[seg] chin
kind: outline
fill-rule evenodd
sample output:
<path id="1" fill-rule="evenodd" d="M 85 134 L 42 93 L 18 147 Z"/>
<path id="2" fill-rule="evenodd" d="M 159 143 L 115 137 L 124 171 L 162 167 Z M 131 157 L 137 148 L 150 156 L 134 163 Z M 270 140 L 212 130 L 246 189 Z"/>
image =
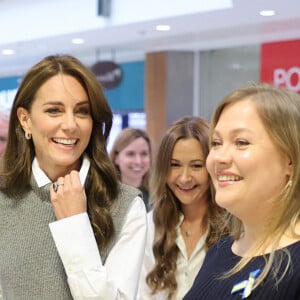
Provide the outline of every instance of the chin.
<path id="1" fill-rule="evenodd" d="M 221 196 L 217 197 L 216 195 L 215 200 L 216 202 L 218 206 L 219 206 L 227 210 L 229 210 L 229 208 L 233 205 L 232 198 L 226 199 L 229 197 L 219 197 Z"/>

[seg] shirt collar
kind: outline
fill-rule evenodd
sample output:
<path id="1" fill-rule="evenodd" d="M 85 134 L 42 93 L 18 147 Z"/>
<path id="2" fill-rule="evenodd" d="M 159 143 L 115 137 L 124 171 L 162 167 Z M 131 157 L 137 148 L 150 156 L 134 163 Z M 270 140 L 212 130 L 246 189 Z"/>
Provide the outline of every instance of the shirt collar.
<path id="1" fill-rule="evenodd" d="M 38 187 L 42 187 L 52 182 L 51 181 L 40 167 L 38 161 L 36 157 L 35 157 L 32 163 L 32 169 L 33 175 L 37 183 Z M 79 173 L 80 180 L 82 185 L 84 185 L 89 169 L 90 165 L 90 162 L 87 156 L 85 155 L 84 155 L 81 167 Z"/>

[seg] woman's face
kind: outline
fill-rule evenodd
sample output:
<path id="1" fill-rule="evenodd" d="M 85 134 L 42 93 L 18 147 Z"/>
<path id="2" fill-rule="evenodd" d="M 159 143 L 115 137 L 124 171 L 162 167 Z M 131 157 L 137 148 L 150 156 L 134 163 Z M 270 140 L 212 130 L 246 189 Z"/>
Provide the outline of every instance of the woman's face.
<path id="1" fill-rule="evenodd" d="M 121 175 L 122 182 L 137 187 L 141 185 L 143 177 L 149 170 L 150 166 L 150 151 L 148 143 L 143 137 L 139 137 L 134 140 L 130 143 L 118 153 L 115 159 L 115 164 L 119 167 Z"/>
<path id="2" fill-rule="evenodd" d="M 286 184 L 291 173 L 291 166 L 289 157 L 285 154 L 281 152 L 271 139 L 263 124 L 253 103 L 249 98 L 227 105 L 224 109 L 216 125 L 213 136 L 212 147 L 207 159 L 207 167 L 216 189 L 216 202 L 242 220 L 249 218 L 253 220 L 259 220 L 259 217 L 264 218 L 268 215 L 272 215 L 271 210 L 274 205 L 274 197 L 278 196 Z"/>
<path id="3" fill-rule="evenodd" d="M 183 206 L 189 206 L 201 203 L 207 203 L 209 191 L 209 175 L 205 165 L 205 159 L 203 151 L 199 141 L 194 138 L 189 138 L 185 139 L 179 139 L 174 146 L 170 163 L 171 165 L 167 180 L 167 184 L 168 186 L 179 200 Z"/>
<path id="4" fill-rule="evenodd" d="M 93 122 L 90 111 L 90 107 L 88 97 L 85 91 L 81 85 L 74 77 L 67 75 L 60 74 L 51 78 L 42 85 L 37 92 L 30 112 L 23 108 L 18 108 L 18 116 L 24 130 L 32 134 L 32 139 L 34 144 L 36 156 L 41 167 L 51 180 L 56 180 L 57 176 L 62 176 L 74 169 L 79 169 L 80 165 L 80 159 L 88 144 L 91 136 Z"/>

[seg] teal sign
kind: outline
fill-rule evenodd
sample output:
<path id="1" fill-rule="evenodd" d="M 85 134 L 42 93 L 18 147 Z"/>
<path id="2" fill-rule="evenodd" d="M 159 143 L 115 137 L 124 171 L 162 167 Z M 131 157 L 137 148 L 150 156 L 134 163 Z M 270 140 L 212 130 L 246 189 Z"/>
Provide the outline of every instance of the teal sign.
<path id="1" fill-rule="evenodd" d="M 118 64 L 122 69 L 122 80 L 118 86 L 112 89 L 104 89 L 105 95 L 114 113 L 143 112 L 144 110 L 144 61 L 136 61 L 138 62 L 133 62 Z M 17 91 L 20 81 L 23 77 L 8 77 L 6 78 L 0 78 L 0 108 L 10 109 Z"/>
<path id="2" fill-rule="evenodd" d="M 10 110 L 20 82 L 22 78 L 23 77 L 18 77 L 14 77 L 0 78 L 0 109 Z"/>
<path id="3" fill-rule="evenodd" d="M 138 62 L 133 62 L 120 64 L 123 72 L 122 82 L 114 89 L 105 89 L 105 95 L 113 111 L 117 113 L 136 112 L 140 112 L 144 111 L 144 64 L 143 60 Z"/>

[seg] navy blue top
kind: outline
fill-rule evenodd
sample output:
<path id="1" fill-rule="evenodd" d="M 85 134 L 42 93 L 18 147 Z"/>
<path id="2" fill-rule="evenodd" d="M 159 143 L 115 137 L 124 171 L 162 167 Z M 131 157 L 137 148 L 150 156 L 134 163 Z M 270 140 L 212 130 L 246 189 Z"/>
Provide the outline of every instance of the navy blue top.
<path id="1" fill-rule="evenodd" d="M 249 279 L 250 273 L 258 269 L 262 270 L 265 264 L 263 256 L 254 257 L 248 265 L 239 272 L 223 280 L 217 277 L 230 269 L 242 258 L 232 253 L 231 248 L 233 241 L 232 237 L 226 237 L 211 247 L 208 251 L 203 264 L 196 278 L 192 287 L 183 299 L 184 300 L 229 300 L 242 299 L 244 288 L 238 292 L 231 294 L 232 287 L 238 283 Z M 254 300 L 300 300 L 300 241 L 290 245 L 284 249 L 289 251 L 291 260 L 291 264 L 286 275 L 278 285 L 275 284 L 276 281 L 271 271 L 258 287 L 254 289 L 246 299 Z M 275 264 L 282 259 L 282 263 L 277 278 L 284 270 L 287 264 L 288 256 L 282 249 L 275 252 Z"/>

